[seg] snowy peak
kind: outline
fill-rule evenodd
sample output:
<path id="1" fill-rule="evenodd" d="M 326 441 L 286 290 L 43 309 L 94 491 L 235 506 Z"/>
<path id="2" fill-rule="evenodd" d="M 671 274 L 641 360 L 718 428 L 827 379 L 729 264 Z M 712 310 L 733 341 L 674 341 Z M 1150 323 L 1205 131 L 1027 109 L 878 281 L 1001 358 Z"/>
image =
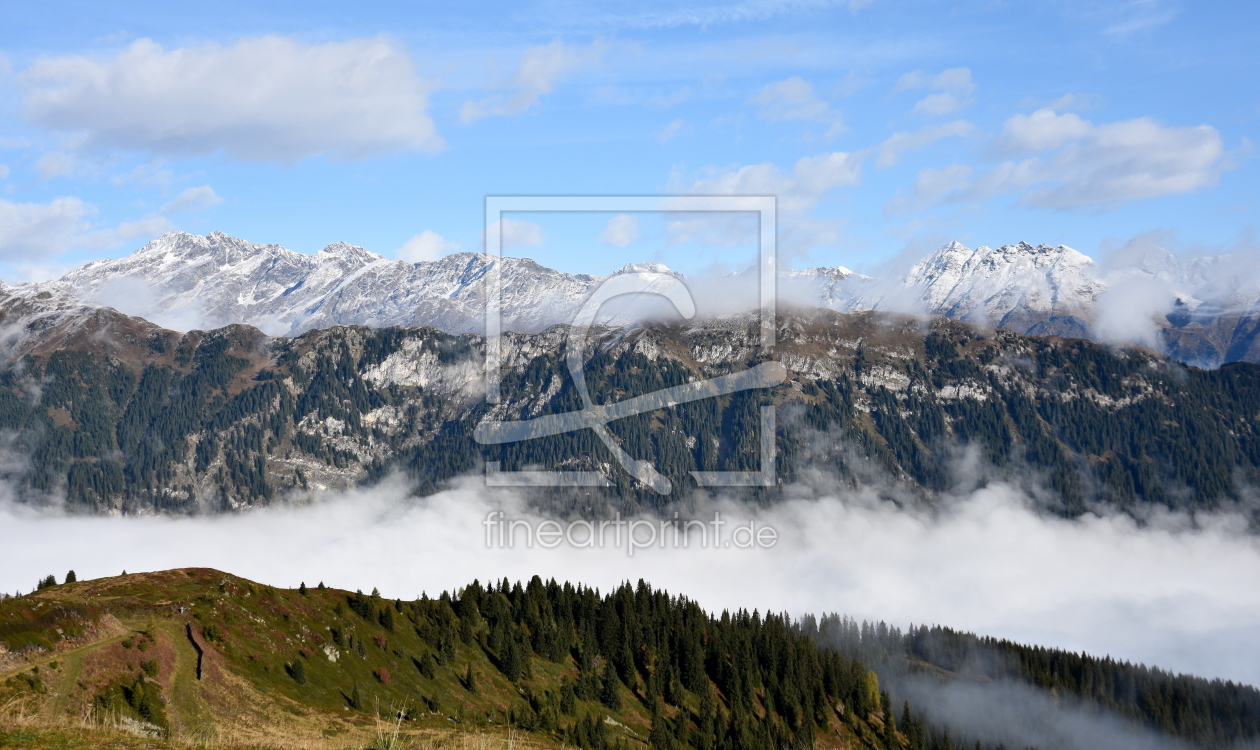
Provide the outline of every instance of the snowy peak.
<path id="1" fill-rule="evenodd" d="M 627 263 L 615 273 L 654 273 L 667 274 L 676 276 L 680 276 L 666 265 L 654 262 L 642 262 L 638 263 Z"/>
<path id="2" fill-rule="evenodd" d="M 916 263 L 903 278 L 901 284 L 929 313 L 1007 326 L 1013 317 L 1085 317 L 1096 299 L 1107 287 L 1097 278 L 1096 265 L 1090 258 L 1067 246 L 1031 245 L 1025 242 L 993 248 L 982 246 L 972 250 L 955 240 Z"/>

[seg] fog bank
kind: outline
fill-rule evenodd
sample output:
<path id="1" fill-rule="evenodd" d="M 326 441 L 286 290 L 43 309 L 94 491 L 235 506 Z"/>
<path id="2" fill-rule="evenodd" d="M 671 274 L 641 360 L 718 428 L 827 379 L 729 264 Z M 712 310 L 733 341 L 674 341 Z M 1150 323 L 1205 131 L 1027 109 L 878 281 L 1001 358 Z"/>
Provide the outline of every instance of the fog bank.
<path id="1" fill-rule="evenodd" d="M 475 579 L 526 579 L 534 574 L 606 588 L 641 578 L 716 611 L 745 607 L 799 614 L 832 611 L 898 625 L 934 623 L 1014 640 L 1148 663 L 1170 670 L 1260 684 L 1260 544 L 1240 519 L 1224 516 L 1200 518 L 1197 528 L 1174 516 L 1141 527 L 1125 515 L 1064 520 L 1038 515 L 1013 489 L 997 483 L 958 497 L 934 514 L 899 509 L 863 493 L 813 492 L 763 511 L 712 502 L 697 517 L 721 508 L 728 519 L 774 526 L 779 541 L 772 549 L 652 548 L 628 555 L 625 548 L 487 548 L 484 521 L 491 511 L 503 510 L 509 518 L 541 521 L 516 494 L 487 490 L 480 478 L 467 478 L 427 498 L 412 498 L 398 481 L 317 499 L 309 504 L 214 517 L 69 517 L 10 503 L 0 506 L 0 591 L 29 591 L 40 577 L 74 568 L 80 579 L 175 567 L 209 566 L 278 586 L 324 583 L 351 590 L 378 587 L 386 597 L 411 598 L 458 587 Z"/>

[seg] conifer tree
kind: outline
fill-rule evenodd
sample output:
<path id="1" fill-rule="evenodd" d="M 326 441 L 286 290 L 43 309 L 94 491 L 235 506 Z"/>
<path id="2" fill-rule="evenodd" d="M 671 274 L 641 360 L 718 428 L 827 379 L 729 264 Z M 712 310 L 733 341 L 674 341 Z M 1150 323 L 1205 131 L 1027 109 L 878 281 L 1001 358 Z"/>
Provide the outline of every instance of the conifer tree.
<path id="1" fill-rule="evenodd" d="M 73 583 L 77 582 L 77 576 L 72 568 L 67 574 L 65 579 L 65 583 Z"/>
<path id="2" fill-rule="evenodd" d="M 711 690 L 705 686 L 702 690 L 698 720 L 698 735 L 697 750 L 712 750 L 714 736 L 716 728 L 716 711 Z"/>
<path id="3" fill-rule="evenodd" d="M 304 580 L 299 587 L 299 593 L 305 597 L 308 593 Z"/>
<path id="4" fill-rule="evenodd" d="M 307 675 L 304 663 L 302 659 L 298 657 L 290 664 L 286 664 L 286 671 L 295 682 L 300 685 L 305 685 L 307 681 Z"/>
<path id="5" fill-rule="evenodd" d="M 514 682 L 521 677 L 521 661 L 515 637 L 509 633 L 503 640 L 499 661 L 501 670 L 507 679 Z"/>
<path id="6" fill-rule="evenodd" d="M 603 672 L 601 689 L 600 694 L 600 702 L 608 708 L 614 711 L 620 710 L 621 706 L 621 698 L 619 688 L 620 680 L 614 668 L 611 664 L 606 664 Z"/>

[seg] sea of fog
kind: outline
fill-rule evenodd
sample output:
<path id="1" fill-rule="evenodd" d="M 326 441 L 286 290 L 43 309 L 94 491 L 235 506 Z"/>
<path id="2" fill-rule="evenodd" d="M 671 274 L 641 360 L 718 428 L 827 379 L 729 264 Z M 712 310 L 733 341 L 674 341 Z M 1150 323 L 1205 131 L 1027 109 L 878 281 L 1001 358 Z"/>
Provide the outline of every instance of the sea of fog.
<path id="1" fill-rule="evenodd" d="M 311 498 L 307 503 L 236 514 L 189 518 L 76 516 L 0 502 L 0 591 L 30 590 L 41 576 L 75 570 L 80 579 L 178 567 L 209 566 L 279 587 L 324 584 L 352 590 L 378 588 L 386 597 L 406 599 L 458 588 L 474 580 L 554 578 L 606 589 L 638 579 L 691 598 L 712 611 L 741 608 L 797 614 L 835 612 L 902 626 L 937 623 L 977 633 L 1150 664 L 1174 671 L 1260 684 L 1260 542 L 1238 517 L 1155 517 L 1140 525 L 1123 515 L 1062 519 L 1035 512 L 1026 498 L 1008 486 L 994 483 L 950 499 L 933 513 L 901 509 L 868 493 L 813 489 L 767 510 L 708 500 L 687 516 L 708 520 L 716 510 L 730 523 L 722 532 L 750 523 L 778 534 L 773 546 L 653 546 L 630 553 L 605 530 L 605 547 L 526 546 L 519 526 L 514 547 L 500 546 L 486 518 L 543 522 L 511 491 L 488 490 L 480 478 L 465 478 L 433 496 L 416 499 L 398 479 L 369 488 Z M 579 526 L 573 540 L 586 538 Z"/>

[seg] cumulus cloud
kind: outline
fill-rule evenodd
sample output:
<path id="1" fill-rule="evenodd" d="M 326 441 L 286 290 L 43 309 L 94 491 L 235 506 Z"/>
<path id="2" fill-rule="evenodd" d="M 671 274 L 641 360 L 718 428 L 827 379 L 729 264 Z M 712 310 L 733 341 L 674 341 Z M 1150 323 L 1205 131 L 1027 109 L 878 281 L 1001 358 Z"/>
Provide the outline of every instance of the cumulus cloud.
<path id="1" fill-rule="evenodd" d="M 859 181 L 862 155 L 843 152 L 829 152 L 799 159 L 789 172 L 770 162 L 734 168 L 710 170 L 691 184 L 688 193 L 713 195 L 773 195 L 778 197 L 779 211 L 790 213 L 802 213 L 812 208 L 830 191 L 840 187 L 856 185 Z"/>
<path id="2" fill-rule="evenodd" d="M 903 153 L 922 148 L 944 138 L 966 136 L 974 132 L 974 125 L 964 120 L 957 120 L 941 125 L 931 125 L 914 132 L 896 132 L 877 147 L 876 166 L 882 168 L 893 167 Z"/>
<path id="3" fill-rule="evenodd" d="M 222 200 L 209 185 L 198 186 L 185 189 L 174 199 L 165 205 L 162 209 L 163 214 L 202 210 L 221 203 Z"/>
<path id="4" fill-rule="evenodd" d="M 62 197 L 45 204 L 35 203 L 16 203 L 0 200 L 0 258 L 7 260 L 24 260 L 28 256 L 41 253 L 54 254 L 64 252 L 85 228 L 87 217 L 96 210 L 76 197 Z"/>
<path id="5" fill-rule="evenodd" d="M 48 179 L 73 174 L 77 169 L 78 163 L 73 155 L 62 152 L 48 152 L 41 155 L 35 165 L 42 179 Z"/>
<path id="6" fill-rule="evenodd" d="M 59 516 L 10 505 L 0 507 L 0 544 L 9 563 L 0 568 L 0 590 L 28 589 L 47 572 L 72 568 L 87 577 L 182 566 L 212 566 L 282 587 L 318 581 L 349 589 L 379 587 L 385 596 L 406 598 L 458 587 L 471 581 L 540 575 L 607 588 L 638 578 L 693 597 L 710 610 L 745 607 L 794 613 L 837 611 L 896 624 L 935 623 L 1021 641 L 1157 664 L 1167 669 L 1260 683 L 1254 631 L 1260 624 L 1260 549 L 1239 518 L 1201 516 L 1196 526 L 1172 517 L 1139 526 L 1126 516 L 1087 516 L 1076 521 L 1037 514 L 1018 491 L 997 482 L 947 500 L 934 513 L 906 510 L 865 491 L 842 490 L 826 481 L 800 488 L 795 499 L 767 509 L 698 500 L 693 518 L 719 509 L 730 523 L 775 527 L 780 541 L 769 549 L 652 547 L 628 556 L 626 547 L 585 548 L 487 547 L 484 520 L 491 510 L 536 523 L 546 519 L 514 493 L 491 493 L 476 476 L 427 498 L 410 498 L 401 482 L 356 490 L 308 505 L 197 519 Z M 74 538 L 73 547 L 48 542 Z M 391 565 L 378 564 L 385 550 Z"/>
<path id="7" fill-rule="evenodd" d="M 128 240 L 153 237 L 172 228 L 166 218 L 154 216 L 131 222 L 123 222 L 113 228 L 94 228 L 89 220 L 97 211 L 96 207 L 76 197 L 61 197 L 46 203 L 17 203 L 0 200 L 0 260 L 25 262 L 35 257 L 43 257 L 60 254 L 72 249 L 102 250 L 114 247 Z"/>
<path id="8" fill-rule="evenodd" d="M 396 259 L 411 263 L 434 261 L 445 255 L 458 251 L 462 248 L 458 243 L 445 239 L 439 234 L 431 230 L 424 230 L 419 234 L 415 235 L 405 242 L 395 255 Z"/>
<path id="9" fill-rule="evenodd" d="M 672 187 L 679 192 L 706 195 L 731 195 L 776 196 L 780 224 L 779 251 L 787 255 L 799 255 L 819 246 L 833 243 L 839 238 L 836 221 L 814 219 L 809 213 L 827 194 L 836 189 L 859 184 L 863 153 L 829 152 L 799 159 L 790 171 L 769 163 L 722 169 L 710 169 L 689 182 L 677 172 L 671 179 Z M 701 241 L 709 244 L 729 247 L 758 240 L 756 221 L 747 215 L 731 214 L 727 215 L 679 215 L 666 223 L 671 242 Z"/>
<path id="10" fill-rule="evenodd" d="M 73 240 L 75 246 L 93 250 L 103 250 L 112 248 L 133 240 L 148 239 L 172 230 L 173 227 L 168 220 L 161 216 L 152 216 L 130 222 L 123 222 L 112 228 L 98 229 L 86 232 Z"/>
<path id="11" fill-rule="evenodd" d="M 542 227 L 537 224 L 528 221 L 504 218 L 493 223 L 487 233 L 486 240 L 486 246 L 488 250 L 501 240 L 501 247 L 505 250 L 541 246 L 545 241 L 545 235 Z"/>
<path id="12" fill-rule="evenodd" d="M 968 98 L 977 87 L 972 78 L 970 69 L 965 67 L 947 69 L 936 75 L 928 75 L 920 71 L 913 71 L 902 76 L 894 87 L 893 94 L 908 90 L 927 89 L 935 92 L 928 95 L 918 101 L 912 111 L 916 114 L 922 114 L 933 116 L 948 114 L 969 105 L 972 101 Z"/>
<path id="13" fill-rule="evenodd" d="M 1046 179 L 1053 184 L 1031 191 L 1021 201 L 1028 206 L 1063 208 L 1115 203 L 1187 193 L 1216 184 L 1222 171 L 1230 167 L 1219 133 L 1212 126 L 1164 127 L 1147 118 L 1093 126 L 1085 137 L 1068 143 L 1046 166 Z"/>
<path id="14" fill-rule="evenodd" d="M 598 40 L 585 48 L 576 48 L 558 39 L 546 45 L 529 47 L 524 51 L 508 86 L 509 93 L 492 96 L 479 101 L 466 101 L 460 111 L 460 121 L 469 124 L 488 116 L 508 116 L 522 114 L 537 104 L 542 96 L 550 93 L 560 81 L 581 67 L 598 63 L 604 54 L 605 44 Z"/>
<path id="15" fill-rule="evenodd" d="M 1235 165 L 1218 132 L 1212 126 L 1167 127 L 1147 118 L 1096 125 L 1072 113 L 1059 114 L 1049 108 L 1010 118 L 992 146 L 993 153 L 1013 157 L 994 168 L 977 174 L 967 165 L 921 171 L 916 182 L 916 194 L 927 203 L 969 201 L 1006 193 L 1020 193 L 1020 204 L 1032 207 L 1062 209 L 1115 205 L 1126 202 L 1188 193 L 1217 184 L 1220 174 Z"/>
<path id="16" fill-rule="evenodd" d="M 812 85 L 797 75 L 765 86 L 750 102 L 759 106 L 759 113 L 762 118 L 771 122 L 798 121 L 819 122 L 827 127 L 824 137 L 829 139 L 843 132 L 845 128 L 842 115 L 827 102 L 818 97 Z"/>
<path id="17" fill-rule="evenodd" d="M 1040 153 L 1056 149 L 1068 142 L 1088 136 L 1092 125 L 1070 111 L 1061 115 L 1051 108 L 1044 108 L 1027 115 L 1017 114 L 1006 121 L 994 145 L 994 150 L 1002 155 Z"/>
<path id="18" fill-rule="evenodd" d="M 41 58 L 16 77 L 24 95 L 26 116 L 37 125 L 72 134 L 85 146 L 115 147 L 178 155 L 224 152 L 235 158 L 250 161 L 291 162 L 320 153 L 350 159 L 409 150 L 436 151 L 444 144 L 427 112 L 427 98 L 432 84 L 419 78 L 406 51 L 385 37 L 309 45 L 279 36 L 244 39 L 229 47 L 212 44 L 168 50 L 148 39 L 138 40 L 110 59 L 75 56 Z"/>
<path id="19" fill-rule="evenodd" d="M 636 216 L 628 214 L 619 214 L 608 221 L 599 238 L 601 242 L 607 245 L 620 248 L 625 247 L 639 239 L 639 222 Z"/>

